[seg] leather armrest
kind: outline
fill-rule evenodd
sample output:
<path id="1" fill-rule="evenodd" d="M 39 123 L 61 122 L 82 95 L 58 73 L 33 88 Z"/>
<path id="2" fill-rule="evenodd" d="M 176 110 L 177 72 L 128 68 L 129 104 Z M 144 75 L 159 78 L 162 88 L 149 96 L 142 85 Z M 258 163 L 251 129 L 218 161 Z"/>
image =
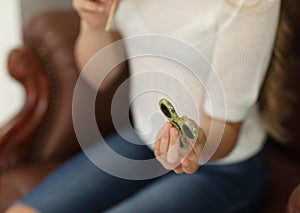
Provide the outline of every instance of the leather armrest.
<path id="1" fill-rule="evenodd" d="M 14 122 L 18 123 L 19 128 L 13 128 L 16 142 L 0 142 L 0 158 L 2 164 L 8 164 L 8 159 L 16 165 L 16 159 L 25 159 L 25 156 L 29 156 L 29 161 L 52 161 L 63 160 L 69 157 L 80 149 L 79 145 L 76 138 L 72 121 L 72 103 L 73 91 L 79 74 L 74 60 L 73 53 L 74 44 L 78 34 L 79 26 L 79 19 L 77 15 L 74 11 L 56 11 L 42 14 L 32 19 L 32 21 L 25 26 L 24 33 L 24 41 L 32 53 L 27 53 L 21 54 L 17 58 L 13 52 L 10 57 L 11 65 L 13 67 L 26 62 L 29 63 L 18 67 L 25 73 L 32 72 L 31 67 L 39 64 L 40 69 L 47 81 L 44 84 L 43 81 L 36 80 L 45 87 L 33 89 L 31 94 L 27 96 L 29 102 L 34 92 L 39 93 L 48 91 L 50 99 L 41 103 L 45 104 L 43 113 L 45 113 L 36 125 L 28 125 L 32 120 L 35 113 L 42 113 L 36 108 L 26 105 L 20 114 L 27 114 L 22 117 L 22 122 L 14 120 L 6 126 L 10 126 Z M 128 76 L 128 72 L 123 72 L 107 90 L 100 95 L 95 103 L 96 115 L 99 127 L 103 136 L 107 135 L 113 131 L 113 127 L 110 110 L 111 102 L 114 93 L 118 87 Z M 30 134 L 25 137 L 21 134 L 24 129 L 29 129 Z M 36 61 L 26 59 L 35 53 Z M 29 80 L 35 75 L 27 75 Z M 84 110 L 84 98 L 83 96 L 82 107 Z M 1 145 L 5 143 L 6 150 Z M 86 89 L 91 89 L 87 84 Z M 36 99 L 40 99 L 37 95 Z M 6 138 L 2 137 L 0 133 L 0 138 Z M 26 149 L 22 148 L 26 145 Z M 40 100 L 35 101 L 39 103 Z"/>
<path id="2" fill-rule="evenodd" d="M 7 168 L 12 167 L 18 163 L 23 162 L 27 157 L 33 145 L 33 138 L 42 122 L 43 121 L 48 110 L 50 98 L 49 84 L 49 80 L 41 61 L 34 49 L 28 46 L 24 46 L 11 52 L 9 56 L 8 67 L 10 74 L 24 86 L 26 93 L 26 101 L 22 110 L 9 122 L 0 129 L 0 170 L 9 169 Z"/>
<path id="3" fill-rule="evenodd" d="M 65 159 L 80 149 L 77 142 L 72 123 L 72 100 L 73 92 L 78 76 L 78 71 L 75 64 L 73 53 L 74 44 L 78 34 L 79 26 L 79 19 L 75 11 L 69 11 L 57 11 L 44 13 L 32 19 L 24 28 L 24 42 L 34 47 L 38 52 L 43 62 L 50 79 L 51 95 L 51 100 L 50 111 L 47 116 L 47 121 L 44 125 L 44 131 L 40 137 L 42 138 L 37 145 L 38 150 L 34 150 L 35 154 L 35 158 L 46 161 L 51 160 Z"/>
<path id="4" fill-rule="evenodd" d="M 71 114 L 71 106 L 73 90 L 78 76 L 78 74 L 73 57 L 73 48 L 78 32 L 79 19 L 74 11 L 59 11 L 46 13 L 33 18 L 24 28 L 24 40 L 25 46 L 12 51 L 9 56 L 8 64 L 10 73 L 13 76 L 25 87 L 26 93 L 26 102 L 22 110 L 15 118 L 0 129 L 0 168 L 1 170 L 16 166 L 19 162 L 65 159 L 79 149 L 73 129 Z"/>
<path id="5" fill-rule="evenodd" d="M 295 213 L 300 212 L 300 183 L 297 188 L 296 187 L 294 191 L 293 191 L 291 195 L 288 203 L 287 210 L 286 212 L 289 213 Z"/>

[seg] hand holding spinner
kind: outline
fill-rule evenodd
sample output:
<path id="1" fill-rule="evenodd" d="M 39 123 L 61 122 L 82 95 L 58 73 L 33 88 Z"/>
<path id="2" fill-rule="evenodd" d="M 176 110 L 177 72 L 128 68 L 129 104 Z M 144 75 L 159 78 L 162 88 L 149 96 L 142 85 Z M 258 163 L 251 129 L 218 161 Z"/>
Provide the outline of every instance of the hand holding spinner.
<path id="1" fill-rule="evenodd" d="M 159 102 L 159 105 L 162 112 L 166 117 L 171 124 L 176 128 L 177 128 L 180 134 L 180 147 L 183 148 L 187 148 L 188 146 L 188 142 L 191 141 L 196 142 L 198 138 L 199 132 L 198 127 L 192 120 L 188 119 L 184 119 L 180 118 L 176 112 L 174 107 L 173 106 L 169 101 L 165 99 L 161 99 Z"/>

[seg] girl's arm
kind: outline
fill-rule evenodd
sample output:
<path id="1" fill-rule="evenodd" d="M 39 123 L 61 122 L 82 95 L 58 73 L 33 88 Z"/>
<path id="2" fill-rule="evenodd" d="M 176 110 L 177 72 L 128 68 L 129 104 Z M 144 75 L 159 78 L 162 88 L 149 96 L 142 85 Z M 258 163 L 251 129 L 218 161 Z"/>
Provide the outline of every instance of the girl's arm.
<path id="1" fill-rule="evenodd" d="M 235 146 L 238 139 L 240 128 L 242 124 L 242 122 L 226 122 L 219 120 L 213 118 L 207 114 L 204 113 L 204 115 L 201 120 L 202 122 L 201 128 L 202 128 L 206 136 L 210 134 L 214 135 L 216 134 L 215 132 L 223 131 L 218 128 L 218 126 L 224 128 L 224 131 L 221 140 L 220 144 L 219 144 L 217 149 L 213 156 L 210 159 L 210 161 L 214 161 L 224 157 L 228 155 L 233 149 Z M 212 121 L 216 123 L 215 128 L 211 128 L 210 124 L 211 125 Z M 206 143 L 212 143 L 212 141 L 207 140 Z"/>
<path id="2" fill-rule="evenodd" d="M 121 38 L 117 32 L 106 32 L 105 27 L 112 1 L 108 0 L 95 1 L 89 0 L 73 0 L 73 6 L 78 13 L 81 19 L 80 24 L 80 32 L 75 45 L 75 59 L 78 67 L 80 71 L 81 71 L 90 59 L 99 51 L 106 46 Z M 123 57 L 125 53 L 124 49 L 119 48 L 113 52 L 111 57 Z M 96 85 L 93 81 L 93 76 L 86 75 L 85 77 L 90 84 L 97 89 L 98 89 L 100 85 Z M 120 65 L 115 68 L 115 70 L 120 71 L 124 68 L 123 65 Z M 112 72 L 117 76 L 118 72 Z M 110 80 L 114 78 L 114 76 L 110 76 Z M 105 84 L 101 86 L 105 88 Z M 109 84 L 109 82 L 105 81 Z"/>
<path id="3" fill-rule="evenodd" d="M 216 160 L 227 156 L 233 149 L 237 142 L 242 123 L 248 115 L 250 108 L 256 104 L 260 89 L 265 76 L 272 53 L 273 46 L 276 34 L 280 8 L 280 0 L 275 1 L 261 1 L 255 6 L 236 8 L 229 4 L 225 9 L 227 10 L 226 14 L 236 14 L 233 18 L 222 27 L 218 33 L 211 63 L 222 85 L 225 96 L 226 108 L 226 122 L 223 116 L 223 98 L 218 96 L 218 94 L 209 94 L 210 96 L 219 97 L 220 104 L 216 106 L 212 109 L 210 100 L 208 96 L 204 99 L 203 108 L 204 116 L 201 120 L 201 125 L 199 128 L 200 136 L 191 153 L 182 159 L 179 158 L 178 143 L 178 131 L 167 123 L 157 136 L 155 144 L 155 154 L 158 159 L 166 169 L 174 170 L 177 174 L 184 172 L 190 174 L 196 172 L 199 166 L 199 160 L 204 144 L 208 145 L 220 142 L 212 138 L 206 141 L 206 136 L 218 133 L 223 132 L 221 142 L 216 151 L 210 160 Z M 213 86 L 214 82 L 209 81 L 205 84 Z M 213 128 L 210 127 L 212 122 L 215 124 Z M 224 124 L 225 128 L 223 133 Z M 172 146 L 176 147 L 171 149 Z"/>
<path id="4" fill-rule="evenodd" d="M 216 151 L 210 159 L 212 161 L 219 159 L 227 155 L 232 151 L 236 144 L 238 138 L 239 132 L 242 122 L 232 123 L 214 119 L 209 116 L 210 115 L 205 114 L 202 119 L 202 124 L 199 128 L 199 135 L 198 140 L 190 150 L 188 150 L 189 153 L 182 155 L 180 150 L 179 137 L 179 133 L 176 128 L 167 122 L 161 129 L 157 135 L 156 140 L 154 147 L 154 152 L 156 157 L 164 167 L 169 170 L 173 170 L 178 174 L 183 173 L 192 174 L 198 170 L 199 166 L 199 160 L 205 143 L 214 143 L 214 141 L 207 140 L 207 135 L 211 134 L 215 134 L 215 132 L 224 131 L 219 145 Z M 211 122 L 215 122 L 212 128 L 211 126 Z"/>

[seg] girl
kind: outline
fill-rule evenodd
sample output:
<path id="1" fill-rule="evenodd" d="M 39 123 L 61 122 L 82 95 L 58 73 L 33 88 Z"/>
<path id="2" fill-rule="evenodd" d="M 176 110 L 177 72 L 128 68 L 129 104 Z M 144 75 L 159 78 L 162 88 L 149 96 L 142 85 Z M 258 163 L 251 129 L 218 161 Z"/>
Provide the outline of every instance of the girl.
<path id="1" fill-rule="evenodd" d="M 129 62 L 132 75 L 139 74 L 146 70 L 163 68 L 165 73 L 171 73 L 184 82 L 194 99 L 201 118 L 191 115 L 187 116 L 197 122 L 201 120 L 198 139 L 187 155 L 183 156 L 179 153 L 180 142 L 178 130 L 167 121 L 156 134 L 153 151 L 147 147 L 129 143 L 121 137 L 117 133 L 106 139 L 111 148 L 120 154 L 132 159 L 149 159 L 155 156 L 158 169 L 171 170 L 166 174 L 152 179 L 142 180 L 127 180 L 110 175 L 98 168 L 82 153 L 71 159 L 30 193 L 9 209 L 7 213 L 20 212 L 105 212 L 255 212 L 262 198 L 265 187 L 266 175 L 263 146 L 266 134 L 262 125 L 256 102 L 270 60 L 277 27 L 281 0 L 192 0 L 188 1 L 170 0 L 161 1 L 157 0 L 121 0 L 114 18 L 113 32 L 109 33 L 104 30 L 109 10 L 112 4 L 111 0 L 73 0 L 73 4 L 81 18 L 81 28 L 76 44 L 75 56 L 80 71 L 87 64 L 88 60 L 100 50 L 118 39 L 144 34 L 152 34 L 170 36 L 184 41 L 198 50 L 206 57 L 217 74 L 224 91 L 226 104 L 226 120 L 221 116 L 218 110 L 213 111 L 210 106 L 209 96 L 204 91 L 199 83 L 186 72 L 182 72 L 171 63 L 167 63 L 151 58 L 134 59 Z M 152 103 L 158 103 L 158 96 L 143 95 L 132 104 L 133 123 L 138 130 L 146 131 L 147 126 L 146 122 Z M 215 135 L 224 130 L 219 145 L 208 163 L 199 167 L 200 158 L 206 145 L 216 143 L 211 135 Z M 110 162 L 110 156 L 103 150 L 103 144 L 99 144 L 92 150 Z M 183 96 L 178 95 L 178 103 L 189 113 L 190 108 Z M 133 89 L 138 90 L 145 84 L 151 85 L 151 80 L 137 83 L 133 78 L 132 83 Z M 137 140 L 148 143 L 155 138 L 136 136 Z M 130 47 L 125 45 L 125 50 L 115 53 L 123 56 Z M 115 68 L 115 73 L 122 71 L 122 65 Z M 153 126 L 157 129 L 162 124 L 156 121 Z M 212 127 L 212 123 L 222 126 L 225 128 Z M 114 165 L 115 170 L 121 169 L 122 165 Z M 171 83 L 171 89 L 181 91 Z M 88 76 L 87 80 L 93 82 L 92 78 Z"/>

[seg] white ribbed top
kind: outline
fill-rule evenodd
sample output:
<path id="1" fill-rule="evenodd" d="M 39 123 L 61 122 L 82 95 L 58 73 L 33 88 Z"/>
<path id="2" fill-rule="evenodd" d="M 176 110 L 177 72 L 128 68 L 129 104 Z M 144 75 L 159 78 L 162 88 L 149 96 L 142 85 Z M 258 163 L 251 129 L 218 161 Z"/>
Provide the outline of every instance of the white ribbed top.
<path id="1" fill-rule="evenodd" d="M 127 37 L 144 34 L 156 34 L 170 36 L 186 42 L 201 52 L 209 62 L 216 73 L 224 90 L 226 105 L 226 119 L 231 122 L 244 121 L 237 144 L 232 152 L 217 163 L 232 163 L 247 159 L 257 153 L 262 148 L 266 133 L 263 127 L 256 105 L 258 95 L 271 57 L 278 21 L 280 6 L 280 0 L 193 0 L 186 1 L 178 0 L 122 0 L 114 19 L 114 28 L 121 32 L 123 37 Z M 166 97 L 174 101 L 179 114 L 184 114 L 201 123 L 199 116 L 203 111 L 217 119 L 224 119 L 221 101 L 212 108 L 210 97 L 219 95 L 214 93 L 206 94 L 202 83 L 192 75 L 190 71 L 176 62 L 170 60 L 147 56 L 130 60 L 131 75 L 146 74 L 146 78 L 132 78 L 131 85 L 132 102 L 131 106 L 136 127 L 147 145 L 152 144 L 159 128 L 165 120 L 158 109 L 159 98 Z M 208 86 L 213 85 L 209 78 L 201 79 Z M 129 44 L 126 51 L 131 51 Z"/>

